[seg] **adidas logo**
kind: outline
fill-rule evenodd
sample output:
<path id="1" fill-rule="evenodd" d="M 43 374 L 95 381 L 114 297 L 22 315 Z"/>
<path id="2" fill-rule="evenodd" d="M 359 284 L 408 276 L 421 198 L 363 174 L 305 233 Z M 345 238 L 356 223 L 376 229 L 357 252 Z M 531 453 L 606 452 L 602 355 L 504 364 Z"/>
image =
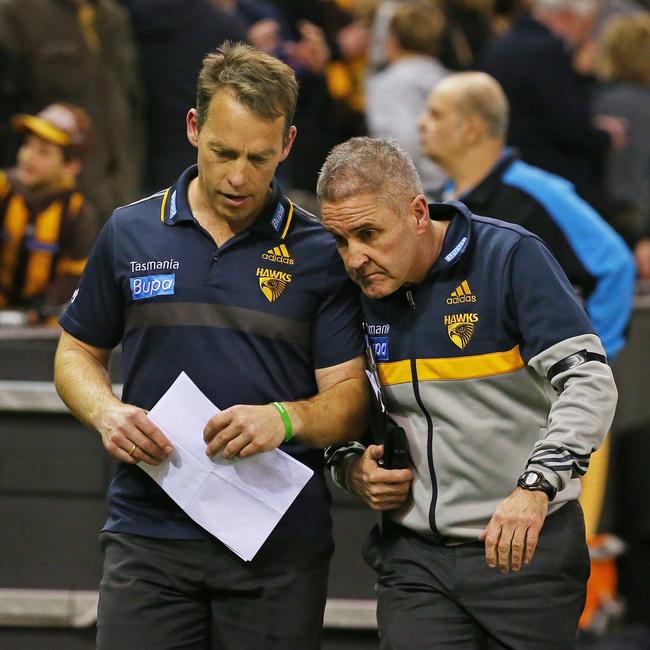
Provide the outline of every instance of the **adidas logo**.
<path id="1" fill-rule="evenodd" d="M 281 244 L 278 246 L 273 248 L 262 254 L 262 259 L 283 264 L 287 264 L 292 265 L 295 263 L 293 258 L 290 255 L 287 249 L 285 244 Z"/>
<path id="2" fill-rule="evenodd" d="M 450 297 L 446 301 L 449 305 L 473 302 L 477 302 L 477 297 L 472 292 L 468 284 L 467 280 L 464 280 L 455 290 L 451 292 Z"/>

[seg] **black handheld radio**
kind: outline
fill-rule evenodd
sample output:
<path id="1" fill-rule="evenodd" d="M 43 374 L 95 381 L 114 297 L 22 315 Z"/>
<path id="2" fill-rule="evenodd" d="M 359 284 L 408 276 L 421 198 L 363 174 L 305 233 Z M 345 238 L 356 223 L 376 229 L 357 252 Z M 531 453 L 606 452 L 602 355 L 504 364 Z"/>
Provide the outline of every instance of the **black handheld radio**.
<path id="1" fill-rule="evenodd" d="M 386 469 L 405 469 L 410 467 L 410 458 L 407 439 L 404 429 L 400 426 L 388 415 L 380 382 L 374 352 L 369 338 L 367 324 L 363 324 L 367 370 L 367 374 L 372 388 L 371 427 L 375 442 L 384 445 L 384 456 L 377 462 Z"/>

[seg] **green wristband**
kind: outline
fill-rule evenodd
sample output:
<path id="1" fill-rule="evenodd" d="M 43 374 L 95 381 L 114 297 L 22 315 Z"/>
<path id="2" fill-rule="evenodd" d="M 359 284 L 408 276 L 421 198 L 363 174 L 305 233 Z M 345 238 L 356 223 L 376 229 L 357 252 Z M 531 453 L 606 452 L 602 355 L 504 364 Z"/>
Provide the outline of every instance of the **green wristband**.
<path id="1" fill-rule="evenodd" d="M 284 434 L 284 443 L 288 442 L 292 439 L 293 435 L 293 429 L 291 420 L 289 415 L 286 409 L 282 403 L 276 401 L 276 402 L 271 403 L 276 409 L 279 413 L 282 419 L 284 426 L 285 431 Z"/>

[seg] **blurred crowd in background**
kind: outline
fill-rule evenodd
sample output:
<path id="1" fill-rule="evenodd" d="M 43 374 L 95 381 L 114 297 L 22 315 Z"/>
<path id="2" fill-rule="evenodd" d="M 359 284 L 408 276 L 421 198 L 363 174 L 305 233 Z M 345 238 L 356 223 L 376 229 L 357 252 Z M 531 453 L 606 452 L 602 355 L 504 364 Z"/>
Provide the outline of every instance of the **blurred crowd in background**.
<path id="1" fill-rule="evenodd" d="M 70 228 L 49 228 L 47 245 L 60 247 L 50 260 L 52 278 L 72 269 L 89 241 L 88 233 L 105 222 L 114 208 L 169 186 L 196 159 L 185 133 L 185 114 L 194 103 L 195 79 L 203 56 L 227 39 L 244 40 L 292 65 L 300 82 L 300 97 L 295 121 L 299 135 L 291 156 L 279 172 L 284 189 L 307 209 L 317 212 L 314 196 L 317 173 L 329 149 L 350 137 L 367 134 L 398 139 L 416 161 L 431 200 L 444 197 L 445 171 L 421 151 L 417 122 L 433 85 L 452 71 L 485 70 L 501 83 L 511 106 L 507 143 L 516 148 L 524 161 L 564 177 L 620 233 L 635 252 L 640 278 L 650 278 L 650 136 L 644 122 L 650 108 L 650 19 L 646 0 L 315 0 L 309 3 L 298 0 L 0 0 L 0 166 L 8 170 L 0 192 L 3 213 L 19 193 L 35 213 L 43 212 L 44 194 L 56 194 L 75 185 L 85 199 L 87 210 L 60 209 L 63 221 L 94 221 L 79 239 Z M 36 177 L 34 155 L 23 149 L 32 132 L 23 119 L 61 102 L 83 109 L 91 124 L 58 124 L 76 140 L 79 168 L 58 181 Z M 5 306 L 38 302 L 35 279 L 27 289 L 19 284 L 29 264 L 15 251 L 0 266 L 0 299 Z M 12 248 L 6 231 L 25 235 L 14 210 L 3 217 L 3 246 Z M 54 257 L 67 258 L 57 271 Z"/>
<path id="2" fill-rule="evenodd" d="M 447 168 L 421 147 L 421 117 L 432 88 L 451 72 L 481 70 L 493 76 L 504 88 L 510 110 L 506 142 L 526 162 L 570 180 L 578 193 L 622 236 L 635 255 L 638 278 L 650 278 L 650 0 L 0 0 L 0 169 L 0 309 L 21 309 L 28 323 L 49 321 L 71 294 L 99 228 L 115 208 L 168 187 L 197 157 L 186 136 L 185 115 L 195 102 L 196 77 L 203 57 L 225 40 L 246 41 L 288 63 L 296 72 L 301 92 L 295 121 L 299 134 L 288 161 L 278 170 L 284 190 L 303 207 L 317 213 L 314 191 L 321 164 L 332 146 L 356 135 L 394 137 L 413 156 L 431 201 L 454 197 Z M 649 624 L 649 603 L 631 616 L 632 622 Z"/>

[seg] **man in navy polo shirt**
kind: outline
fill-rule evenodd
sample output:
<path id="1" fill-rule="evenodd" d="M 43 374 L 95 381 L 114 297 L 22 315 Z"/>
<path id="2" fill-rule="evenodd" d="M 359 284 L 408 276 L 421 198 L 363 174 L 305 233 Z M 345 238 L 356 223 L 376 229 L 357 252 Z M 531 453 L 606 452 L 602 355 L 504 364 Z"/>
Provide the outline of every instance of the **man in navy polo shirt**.
<path id="1" fill-rule="evenodd" d="M 276 167 L 288 155 L 297 132 L 291 124 L 298 90 L 292 71 L 283 63 L 240 44 L 227 44 L 206 58 L 198 80 L 197 105 L 187 116 L 188 139 L 198 150 L 198 165 L 185 171 L 172 188 L 114 212 L 100 235 L 79 286 L 60 321 L 64 330 L 55 361 L 56 386 L 74 415 L 100 433 L 106 450 L 121 463 L 108 492 L 109 517 L 100 536 L 105 559 L 98 614 L 98 649 L 319 649 L 329 561 L 332 550 L 329 497 L 322 473 L 322 446 L 351 437 L 364 425 L 366 399 L 356 291 L 347 278 L 331 238 L 313 218 L 285 198 L 273 177 Z M 146 414 L 183 370 L 222 411 L 208 422 L 203 432 L 208 456 L 220 452 L 227 459 L 282 447 L 316 472 L 252 562 L 244 562 L 192 521 L 135 463 L 160 464 L 172 451 L 172 445 Z M 121 342 L 125 380 L 122 402 L 112 394 L 107 371 L 111 350 Z"/>

